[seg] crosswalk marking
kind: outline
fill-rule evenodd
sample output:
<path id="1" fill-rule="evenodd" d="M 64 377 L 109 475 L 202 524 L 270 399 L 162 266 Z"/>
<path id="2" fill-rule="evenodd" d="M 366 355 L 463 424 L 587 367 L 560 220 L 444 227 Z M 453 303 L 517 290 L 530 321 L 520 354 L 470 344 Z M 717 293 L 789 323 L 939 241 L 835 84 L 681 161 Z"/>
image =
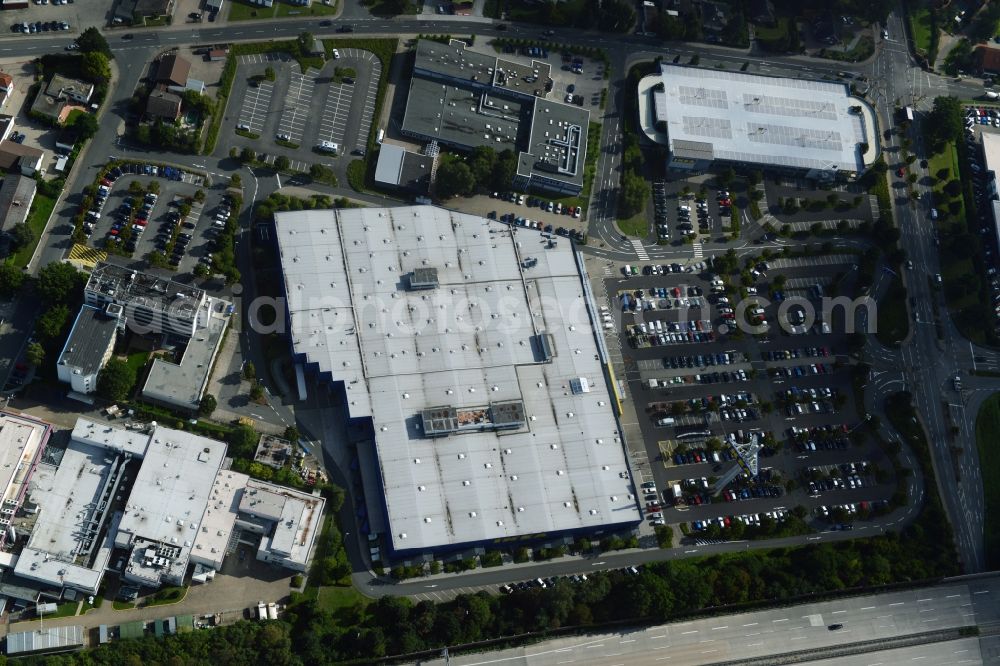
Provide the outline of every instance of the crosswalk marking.
<path id="1" fill-rule="evenodd" d="M 633 239 L 630 240 L 636 253 L 639 260 L 644 261 L 648 261 L 649 257 L 641 241 Z"/>
<path id="2" fill-rule="evenodd" d="M 701 242 L 693 242 L 694 259 L 702 259 L 704 255 L 703 250 L 703 246 Z"/>

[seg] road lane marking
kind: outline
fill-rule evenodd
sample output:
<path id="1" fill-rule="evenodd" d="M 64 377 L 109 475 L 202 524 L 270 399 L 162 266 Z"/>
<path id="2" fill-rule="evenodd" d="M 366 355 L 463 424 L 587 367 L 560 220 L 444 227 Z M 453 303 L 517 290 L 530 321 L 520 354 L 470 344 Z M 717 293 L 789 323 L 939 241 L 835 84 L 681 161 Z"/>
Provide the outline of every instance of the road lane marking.
<path id="1" fill-rule="evenodd" d="M 870 606 L 868 607 L 864 607 L 859 610 L 865 611 L 863 610 L 872 610 L 877 608 L 874 606 Z"/>
<path id="2" fill-rule="evenodd" d="M 715 627 L 711 628 L 712 631 L 726 629 L 730 628 L 726 625 L 724 626 Z"/>
<path id="3" fill-rule="evenodd" d="M 784 618 L 782 619 L 772 620 L 773 623 L 784 622 L 786 622 L 790 620 L 788 618 Z"/>
<path id="4" fill-rule="evenodd" d="M 682 632 L 681 636 L 682 635 L 685 635 L 698 633 L 698 631 L 696 630 L 689 630 L 691 631 Z"/>
<path id="5" fill-rule="evenodd" d="M 595 644 L 597 645 L 592 645 L 586 646 L 586 649 L 589 649 L 603 647 L 603 644 Z"/>
<path id="6" fill-rule="evenodd" d="M 629 639 L 625 640 L 621 640 L 620 643 L 622 644 L 635 642 L 635 639 Z"/>
<path id="7" fill-rule="evenodd" d="M 838 611 L 833 611 L 832 615 L 833 614 L 838 614 L 845 613 L 848 611 L 844 610 L 836 610 Z"/>
<path id="8" fill-rule="evenodd" d="M 889 604 L 890 607 L 904 605 L 905 602 L 894 602 Z"/>
<path id="9" fill-rule="evenodd" d="M 754 623 L 748 623 L 741 626 L 745 627 L 756 626 L 759 624 L 756 622 L 752 622 Z"/>

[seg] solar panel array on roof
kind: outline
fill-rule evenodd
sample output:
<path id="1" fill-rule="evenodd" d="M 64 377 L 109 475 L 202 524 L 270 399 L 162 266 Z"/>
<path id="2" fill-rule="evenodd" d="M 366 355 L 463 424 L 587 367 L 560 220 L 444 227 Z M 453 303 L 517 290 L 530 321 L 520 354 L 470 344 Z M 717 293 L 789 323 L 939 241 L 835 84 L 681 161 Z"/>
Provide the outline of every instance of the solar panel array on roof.
<path id="1" fill-rule="evenodd" d="M 710 143 L 712 151 L 700 150 L 696 152 L 718 159 L 809 169 L 859 172 L 865 168 L 860 146 L 874 140 L 874 128 L 866 125 L 867 117 L 853 109 L 866 103 L 849 95 L 848 87 L 841 83 L 780 78 L 712 69 L 704 69 L 661 63 L 658 84 L 640 88 L 650 95 L 658 132 L 664 132 L 673 157 L 688 158 L 691 153 L 691 142 Z"/>
<path id="2" fill-rule="evenodd" d="M 837 120 L 837 110 L 830 102 L 818 102 L 808 99 L 781 97 L 748 93 L 743 93 L 744 104 L 748 109 L 756 112 L 779 116 L 796 117 L 808 117 L 833 121 Z"/>
<path id="3" fill-rule="evenodd" d="M 730 139 L 733 135 L 732 126 L 729 119 L 692 116 L 684 116 L 682 119 L 682 125 L 686 134 L 693 136 Z"/>

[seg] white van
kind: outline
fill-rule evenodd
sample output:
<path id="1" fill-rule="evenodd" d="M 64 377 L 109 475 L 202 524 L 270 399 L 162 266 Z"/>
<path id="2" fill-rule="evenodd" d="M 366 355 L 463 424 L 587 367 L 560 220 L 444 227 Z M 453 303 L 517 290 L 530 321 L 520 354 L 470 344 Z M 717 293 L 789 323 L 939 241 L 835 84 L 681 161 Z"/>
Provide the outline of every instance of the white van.
<path id="1" fill-rule="evenodd" d="M 631 271 L 631 266 L 629 265 L 625 265 L 623 269 L 623 273 L 627 276 L 631 276 L 632 272 Z"/>
<path id="2" fill-rule="evenodd" d="M 675 419 L 671 417 L 666 417 L 658 420 L 657 423 L 658 426 L 663 426 L 674 425 Z"/>

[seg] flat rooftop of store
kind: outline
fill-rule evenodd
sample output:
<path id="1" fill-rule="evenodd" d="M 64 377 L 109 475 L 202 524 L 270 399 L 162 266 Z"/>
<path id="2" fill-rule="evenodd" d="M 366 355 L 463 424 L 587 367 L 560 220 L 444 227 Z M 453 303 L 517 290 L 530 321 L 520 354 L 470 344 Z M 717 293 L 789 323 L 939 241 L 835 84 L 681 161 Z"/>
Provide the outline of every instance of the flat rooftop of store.
<path id="1" fill-rule="evenodd" d="M 517 152 L 526 142 L 530 131 L 531 110 L 529 105 L 466 88 L 425 78 L 413 77 L 410 82 L 410 89 L 402 126 L 404 130 L 448 142 L 470 147 L 489 146 L 498 152 L 507 149 Z"/>
<path id="2" fill-rule="evenodd" d="M 810 169 L 835 169 L 860 173 L 865 167 L 859 146 L 867 141 L 862 116 L 850 111 L 864 102 L 851 96 L 847 85 L 843 83 L 766 76 L 716 69 L 706 69 L 661 63 L 659 75 L 664 90 L 652 92 L 656 122 L 665 123 L 672 152 L 681 157 L 711 158 Z"/>
<path id="3" fill-rule="evenodd" d="M 192 315 L 205 296 L 205 290 L 178 282 L 108 263 L 100 263 L 95 267 L 88 280 L 86 289 L 94 292 L 101 293 L 120 302 L 127 302 L 133 305 L 140 305 L 155 310 L 190 310 Z"/>
<path id="4" fill-rule="evenodd" d="M 277 212 L 275 218 L 295 354 L 345 387 L 351 417 L 372 417 L 393 549 L 405 551 L 432 549 L 537 534 L 635 524 L 641 518 L 625 474 L 627 465 L 598 351 L 595 330 L 576 255 L 569 242 L 546 250 L 539 231 L 517 231 L 488 219 L 430 206 Z M 436 268 L 436 282 L 419 275 L 415 289 L 409 277 L 424 268 Z"/>

